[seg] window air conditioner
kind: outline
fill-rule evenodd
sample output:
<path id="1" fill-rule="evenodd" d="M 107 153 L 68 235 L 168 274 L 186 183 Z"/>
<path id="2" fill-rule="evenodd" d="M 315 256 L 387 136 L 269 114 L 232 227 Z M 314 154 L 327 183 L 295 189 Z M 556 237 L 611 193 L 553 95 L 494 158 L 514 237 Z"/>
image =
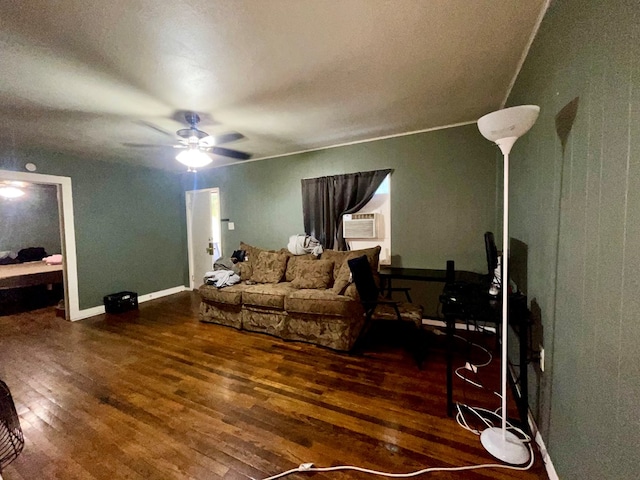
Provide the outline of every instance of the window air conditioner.
<path id="1" fill-rule="evenodd" d="M 355 214 L 347 214 L 343 216 L 343 237 L 346 239 L 373 239 L 377 238 L 377 233 L 378 213 L 357 213 Z"/>

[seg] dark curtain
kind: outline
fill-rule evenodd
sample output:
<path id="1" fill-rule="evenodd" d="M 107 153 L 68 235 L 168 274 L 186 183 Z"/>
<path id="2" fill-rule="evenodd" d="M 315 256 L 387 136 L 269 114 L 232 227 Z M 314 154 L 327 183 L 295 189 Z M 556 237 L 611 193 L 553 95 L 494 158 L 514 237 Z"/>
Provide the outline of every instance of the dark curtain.
<path id="1" fill-rule="evenodd" d="M 302 194 L 303 212 L 305 232 L 318 240 L 325 249 L 347 250 L 347 245 L 342 235 L 342 215 L 356 212 L 369 202 L 384 179 L 392 171 L 392 169 L 381 170 L 309 179 L 302 179 Z"/>

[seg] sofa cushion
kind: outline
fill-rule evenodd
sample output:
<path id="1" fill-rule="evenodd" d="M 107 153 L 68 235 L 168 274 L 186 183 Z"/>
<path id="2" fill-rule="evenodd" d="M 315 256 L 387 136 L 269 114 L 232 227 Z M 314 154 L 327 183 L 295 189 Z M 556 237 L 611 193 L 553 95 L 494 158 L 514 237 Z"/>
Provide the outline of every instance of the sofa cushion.
<path id="1" fill-rule="evenodd" d="M 271 284 L 260 284 L 247 286 L 246 290 L 243 292 L 242 301 L 244 305 L 251 305 L 284 310 L 284 300 L 287 295 L 295 290 L 289 282 L 281 282 L 283 283 Z"/>
<path id="2" fill-rule="evenodd" d="M 356 258 L 362 255 L 355 252 L 346 252 L 348 253 L 342 261 L 342 264 L 337 274 L 334 279 L 334 283 L 332 289 L 333 292 L 339 294 L 343 294 L 347 287 L 350 283 L 350 270 L 347 261 L 351 259 Z"/>
<path id="3" fill-rule="evenodd" d="M 289 258 L 287 262 L 287 266 L 285 274 L 285 279 L 287 282 L 291 282 L 295 279 L 297 266 L 300 262 L 317 260 L 313 254 L 295 255 L 289 254 Z"/>
<path id="4" fill-rule="evenodd" d="M 282 338 L 288 317 L 287 312 L 280 310 L 252 305 L 245 305 L 242 309 L 242 329 L 250 331 L 271 334 Z"/>
<path id="5" fill-rule="evenodd" d="M 244 284 L 235 284 L 237 285 L 228 286 L 220 289 L 212 285 L 203 285 L 199 288 L 199 292 L 202 298 L 209 301 L 231 305 L 241 305 L 243 292 L 248 286 Z"/>
<path id="6" fill-rule="evenodd" d="M 268 250 L 257 247 L 247 244 L 243 242 L 240 242 L 240 249 L 245 250 L 246 254 L 245 261 L 250 263 L 251 265 L 255 265 L 256 260 L 257 262 L 258 257 L 261 252 L 276 252 L 273 250 Z"/>
<path id="7" fill-rule="evenodd" d="M 364 255 L 366 255 L 375 277 L 377 277 L 377 273 L 379 262 L 380 246 L 365 249 L 346 251 L 340 251 L 328 250 L 322 253 L 322 259 L 333 259 L 335 263 L 334 268 L 334 281 L 332 289 L 336 294 L 343 294 L 349 284 L 350 270 L 346 261 Z"/>
<path id="8" fill-rule="evenodd" d="M 379 263 L 379 256 L 381 248 L 380 246 L 371 247 L 371 248 L 347 251 L 326 250 L 321 254 L 321 259 L 334 261 L 334 270 L 333 275 L 334 279 L 338 278 L 343 264 L 347 256 L 351 259 L 359 256 L 366 255 L 373 270 L 377 272 Z"/>
<path id="9" fill-rule="evenodd" d="M 301 289 L 293 292 L 286 296 L 284 305 L 287 312 L 293 312 L 313 314 L 319 314 L 350 317 L 357 316 L 362 314 L 362 308 L 360 302 L 353 300 L 352 298 L 336 294 L 330 290 L 312 289 Z"/>
<path id="10" fill-rule="evenodd" d="M 283 339 L 306 342 L 327 347 L 341 351 L 350 351 L 354 345 L 361 332 L 365 322 L 365 318 L 363 314 L 348 317 L 291 312 L 287 312 L 287 319 L 284 330 L 279 334 Z"/>
<path id="11" fill-rule="evenodd" d="M 346 296 L 355 300 L 359 302 L 361 301 L 356 288 L 355 283 L 350 283 L 346 288 L 343 294 L 342 295 Z"/>
<path id="12" fill-rule="evenodd" d="M 252 273 L 253 271 L 251 262 L 247 261 L 244 261 L 239 263 L 240 276 L 242 281 L 249 280 L 251 279 Z"/>
<path id="13" fill-rule="evenodd" d="M 263 251 L 259 253 L 257 260 L 253 264 L 253 270 L 251 278 L 252 281 L 260 283 L 278 283 L 283 278 L 286 268 L 287 256 L 281 253 Z"/>
<path id="14" fill-rule="evenodd" d="M 296 275 L 291 284 L 294 288 L 305 289 L 327 289 L 332 282 L 332 274 L 334 266 L 333 262 L 328 260 L 308 260 L 303 262 L 298 262 L 296 270 Z"/>

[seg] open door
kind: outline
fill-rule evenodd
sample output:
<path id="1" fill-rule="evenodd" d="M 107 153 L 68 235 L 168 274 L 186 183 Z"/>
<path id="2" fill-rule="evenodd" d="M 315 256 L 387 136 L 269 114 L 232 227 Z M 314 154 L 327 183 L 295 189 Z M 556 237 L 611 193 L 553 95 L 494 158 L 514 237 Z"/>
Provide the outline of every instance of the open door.
<path id="1" fill-rule="evenodd" d="M 61 239 L 61 248 L 64 262 L 63 267 L 63 279 L 65 303 L 65 319 L 70 320 L 78 320 L 82 318 L 79 306 L 76 251 L 71 178 L 37 173 L 0 170 L 0 179 L 4 180 L 54 186 L 57 190 L 58 214 Z"/>
<path id="2" fill-rule="evenodd" d="M 210 189 L 187 191 L 186 196 L 188 244 L 190 289 L 196 289 L 202 284 L 205 273 L 213 269 L 213 261 L 222 255 L 220 207 L 220 196 L 218 187 Z"/>

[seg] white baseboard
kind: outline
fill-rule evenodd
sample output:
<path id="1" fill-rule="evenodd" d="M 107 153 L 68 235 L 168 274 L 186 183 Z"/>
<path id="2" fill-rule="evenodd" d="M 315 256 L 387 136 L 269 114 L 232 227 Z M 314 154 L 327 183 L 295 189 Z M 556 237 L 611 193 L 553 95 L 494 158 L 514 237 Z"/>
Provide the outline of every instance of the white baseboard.
<path id="1" fill-rule="evenodd" d="M 527 416 L 529 428 L 533 435 L 535 441 L 538 446 L 549 480 L 559 480 L 559 478 L 550 457 L 531 411 L 529 409 Z M 509 363 L 508 367 L 512 382 L 517 377 L 514 368 L 510 362 Z M 518 384 L 516 382 L 515 386 L 518 396 L 522 397 L 522 393 Z"/>
<path id="2" fill-rule="evenodd" d="M 184 286 L 179 286 L 171 288 L 139 296 L 138 299 L 138 303 L 142 303 L 150 300 L 155 299 L 189 290 L 189 288 Z M 72 321 L 77 321 L 105 313 L 105 306 L 97 306 L 91 308 L 80 310 L 77 315 L 70 319 Z"/>
<path id="3" fill-rule="evenodd" d="M 533 417 L 529 410 L 528 417 L 528 421 L 530 429 L 534 436 L 535 441 L 538 446 L 542 459 L 544 463 L 546 472 L 548 476 L 549 480 L 560 480 L 547 450 L 546 446 L 540 433 Z"/>
<path id="4" fill-rule="evenodd" d="M 139 296 L 138 299 L 138 303 L 142 303 L 150 300 L 159 298 L 190 290 L 188 287 L 184 286 L 175 287 Z"/>
<path id="5" fill-rule="evenodd" d="M 69 319 L 72 321 L 76 321 L 84 319 L 105 313 L 105 306 L 98 306 L 90 308 L 87 309 L 79 310 L 76 315 Z"/>

